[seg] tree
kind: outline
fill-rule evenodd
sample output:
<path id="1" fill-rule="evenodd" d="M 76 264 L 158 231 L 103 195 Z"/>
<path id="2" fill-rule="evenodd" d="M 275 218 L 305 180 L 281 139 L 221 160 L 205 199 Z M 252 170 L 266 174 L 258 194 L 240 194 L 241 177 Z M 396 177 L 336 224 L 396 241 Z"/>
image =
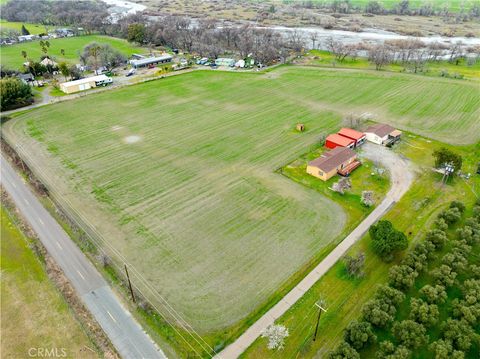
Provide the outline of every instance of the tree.
<path id="1" fill-rule="evenodd" d="M 46 55 L 48 54 L 48 50 L 50 46 L 50 44 L 48 40 L 40 40 L 39 44 L 43 53 Z"/>
<path id="2" fill-rule="evenodd" d="M 411 300 L 410 309 L 411 307 L 409 318 L 415 321 L 428 327 L 434 325 L 438 320 L 439 312 L 437 304 L 429 304 L 421 299 L 416 298 L 412 298 Z"/>
<path id="3" fill-rule="evenodd" d="M 26 28 L 24 24 L 22 24 L 21 31 L 22 35 L 30 35 L 30 33 L 27 28 Z"/>
<path id="4" fill-rule="evenodd" d="M 441 266 L 432 271 L 432 275 L 435 280 L 437 284 L 441 285 L 447 288 L 451 286 L 455 283 L 455 279 L 457 275 L 457 274 L 450 266 L 443 264 Z"/>
<path id="5" fill-rule="evenodd" d="M 67 81 L 67 77 L 70 75 L 70 71 L 68 65 L 64 62 L 60 62 L 62 63 L 59 63 L 58 67 L 60 71 L 65 78 L 65 81 Z"/>
<path id="6" fill-rule="evenodd" d="M 438 150 L 433 151 L 433 155 L 435 162 L 435 166 L 436 168 L 440 168 L 444 167 L 446 163 L 452 163 L 454 167 L 455 171 L 459 171 L 461 169 L 463 160 L 462 161 L 462 156 L 457 154 L 450 150 L 444 147 L 443 147 Z"/>
<path id="7" fill-rule="evenodd" d="M 384 327 L 392 321 L 396 312 L 398 305 L 405 299 L 405 295 L 400 291 L 389 286 L 385 285 L 381 285 L 377 290 L 373 299 L 369 301 L 363 306 L 362 311 L 363 318 L 374 326 L 380 327 Z"/>
<path id="8" fill-rule="evenodd" d="M 450 204 L 449 208 L 456 208 L 461 212 L 459 213 L 463 213 L 465 210 L 466 209 L 465 204 L 459 201 L 452 201 Z"/>
<path id="9" fill-rule="evenodd" d="M 79 55 L 81 62 L 87 65 L 87 64 L 91 66 L 96 70 L 102 66 L 109 70 L 122 64 L 126 62 L 126 57 L 120 52 L 113 48 L 108 44 L 101 44 L 96 42 L 92 42 L 84 47 L 83 51 Z"/>
<path id="10" fill-rule="evenodd" d="M 21 55 L 26 61 L 28 54 L 27 56 L 27 52 L 23 50 L 21 51 Z"/>
<path id="11" fill-rule="evenodd" d="M 369 61 L 375 64 L 376 70 L 380 70 L 386 65 L 392 62 L 393 58 L 393 54 L 390 47 L 384 44 L 380 44 L 378 45 L 373 45 L 369 47 L 368 52 L 368 57 Z"/>
<path id="12" fill-rule="evenodd" d="M 393 259 L 393 253 L 397 251 L 406 249 L 408 245 L 408 241 L 405 234 L 395 229 L 390 221 L 385 220 L 381 220 L 377 224 L 370 226 L 369 233 L 371 238 L 374 251 L 384 260 L 389 261 Z"/>
<path id="13" fill-rule="evenodd" d="M 359 321 L 354 320 L 349 323 L 344 332 L 344 340 L 351 345 L 354 349 L 359 350 L 372 343 L 376 342 L 376 337 L 372 329 L 371 324 L 364 321 Z"/>
<path id="14" fill-rule="evenodd" d="M 65 56 L 65 50 L 62 48 L 60 51 L 61 55 L 64 56 Z"/>
<path id="15" fill-rule="evenodd" d="M 369 1 L 365 7 L 365 13 L 370 14 L 382 14 L 384 10 L 383 6 L 378 1 L 374 0 L 370 1 Z"/>
<path id="16" fill-rule="evenodd" d="M 447 224 L 451 225 L 457 222 L 461 217 L 461 212 L 457 209 L 459 208 L 449 208 L 449 209 L 442 211 L 438 216 L 438 218 L 440 218 L 444 219 Z"/>
<path id="17" fill-rule="evenodd" d="M 135 42 L 141 44 L 143 44 L 146 38 L 146 28 L 144 24 L 142 23 L 133 23 L 128 26 L 127 40 L 130 42 Z"/>
<path id="18" fill-rule="evenodd" d="M 442 249 L 448 239 L 445 232 L 439 229 L 435 229 L 428 231 L 426 235 L 426 241 L 430 242 L 434 245 L 436 250 L 438 250 Z"/>
<path id="19" fill-rule="evenodd" d="M 402 261 L 402 264 L 406 265 L 415 270 L 415 271 L 420 273 L 426 266 L 427 264 L 427 256 L 424 254 L 420 254 L 414 251 L 412 251 L 406 255 Z"/>
<path id="20" fill-rule="evenodd" d="M 440 285 L 437 285 L 433 286 L 428 284 L 426 285 L 420 289 L 419 293 L 424 297 L 427 303 L 432 304 L 440 304 L 445 303 L 445 302 L 447 298 L 447 294 L 444 287 Z"/>
<path id="21" fill-rule="evenodd" d="M 360 278 L 364 276 L 364 271 L 363 271 L 365 260 L 365 254 L 362 252 L 355 257 L 354 257 L 347 255 L 344 256 L 343 261 L 345 265 L 347 272 L 351 277 L 355 277 Z"/>
<path id="22" fill-rule="evenodd" d="M 30 105 L 33 101 L 33 97 L 31 87 L 20 80 L 16 78 L 8 77 L 0 80 L 0 110 L 3 111 L 24 106 Z"/>
<path id="23" fill-rule="evenodd" d="M 390 341 L 384 341 L 379 344 L 379 349 L 376 354 L 376 359 L 408 359 L 411 355 L 411 351 L 406 348 L 406 347 L 401 345 L 397 347 Z"/>
<path id="24" fill-rule="evenodd" d="M 284 348 L 284 342 L 285 338 L 289 336 L 289 331 L 285 326 L 281 325 L 277 325 L 273 324 L 268 326 L 262 333 L 262 338 L 268 338 L 268 344 L 267 346 L 270 350 L 274 349 L 281 350 Z"/>
<path id="25" fill-rule="evenodd" d="M 397 289 L 406 290 L 412 287 L 418 274 L 415 270 L 410 267 L 406 265 L 395 265 L 390 268 L 389 273 L 389 281 L 392 286 Z"/>
<path id="26" fill-rule="evenodd" d="M 335 350 L 329 353 L 329 356 L 328 354 L 329 359 L 360 359 L 360 356 L 358 352 L 353 348 L 347 342 L 343 341 L 337 346 Z"/>
<path id="27" fill-rule="evenodd" d="M 453 349 L 451 341 L 447 341 L 442 339 L 440 339 L 430 344 L 429 348 L 434 354 L 436 359 L 464 359 L 464 352 Z"/>
<path id="28" fill-rule="evenodd" d="M 472 341 L 475 337 L 475 333 L 471 326 L 469 325 L 467 321 L 448 318 L 444 325 L 443 335 L 443 339 L 447 342 L 451 343 L 453 348 L 466 352 L 470 349 Z"/>
<path id="29" fill-rule="evenodd" d="M 407 347 L 407 348 L 416 349 L 420 347 L 427 342 L 426 330 L 424 326 L 412 320 L 404 320 L 400 322 L 395 322 L 392 328 L 392 333 L 399 343 Z"/>

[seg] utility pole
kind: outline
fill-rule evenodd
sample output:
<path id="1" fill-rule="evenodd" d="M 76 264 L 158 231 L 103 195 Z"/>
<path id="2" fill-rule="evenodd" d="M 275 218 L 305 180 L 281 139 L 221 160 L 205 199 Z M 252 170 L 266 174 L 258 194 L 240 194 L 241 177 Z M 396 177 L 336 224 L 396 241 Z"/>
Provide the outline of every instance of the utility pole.
<path id="1" fill-rule="evenodd" d="M 314 334 L 313 341 L 317 340 L 316 339 L 317 334 L 318 330 L 319 322 L 322 312 L 327 312 L 327 310 L 323 308 L 326 304 L 326 303 L 322 298 L 315 303 L 315 306 L 319 308 L 318 316 L 317 319 L 316 326 Z"/>
<path id="2" fill-rule="evenodd" d="M 133 290 L 129 276 L 128 270 L 126 264 L 124 264 L 124 266 L 128 282 L 130 291 L 131 293 L 132 300 L 135 304 L 136 302 Z"/>
<path id="3" fill-rule="evenodd" d="M 454 173 L 455 169 L 453 163 L 445 163 L 444 175 L 443 175 L 442 179 L 442 183 L 444 186 L 447 182 L 450 175 Z"/>

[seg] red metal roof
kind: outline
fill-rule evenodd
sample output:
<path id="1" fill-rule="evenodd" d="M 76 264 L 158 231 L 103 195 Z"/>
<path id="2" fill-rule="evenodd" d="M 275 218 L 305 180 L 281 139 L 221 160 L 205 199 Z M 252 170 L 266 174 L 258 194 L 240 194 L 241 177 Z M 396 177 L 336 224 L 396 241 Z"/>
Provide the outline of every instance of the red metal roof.
<path id="1" fill-rule="evenodd" d="M 328 141 L 336 144 L 343 147 L 346 147 L 350 145 L 355 142 L 354 140 L 340 135 L 338 134 L 331 134 L 327 136 L 326 141 Z"/>
<path id="2" fill-rule="evenodd" d="M 365 136 L 365 134 L 363 133 L 350 128 L 342 128 L 338 133 L 339 135 L 353 139 L 357 141 L 361 139 L 361 138 Z"/>

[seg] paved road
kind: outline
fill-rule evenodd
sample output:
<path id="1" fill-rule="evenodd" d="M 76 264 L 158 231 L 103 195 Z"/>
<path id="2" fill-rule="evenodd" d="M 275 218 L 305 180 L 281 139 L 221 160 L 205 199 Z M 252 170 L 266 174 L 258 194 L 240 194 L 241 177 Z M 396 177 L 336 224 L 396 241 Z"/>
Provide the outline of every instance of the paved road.
<path id="1" fill-rule="evenodd" d="M 1 155 L 0 160 L 1 175 L 0 181 L 15 203 L 18 208 L 35 232 L 48 252 L 62 269 L 84 303 L 108 336 L 122 358 L 146 358 L 151 359 L 166 358 L 162 351 L 158 349 L 141 327 L 122 304 L 96 269 L 72 241 L 62 228 L 41 204 L 8 162 Z"/>
<path id="2" fill-rule="evenodd" d="M 368 231 L 369 227 L 373 224 L 385 214 L 393 204 L 398 201 L 409 188 L 412 182 L 414 177 L 407 160 L 401 158 L 394 152 L 384 147 L 367 143 L 362 148 L 363 156 L 380 163 L 389 170 L 391 179 L 391 188 L 382 202 L 323 260 L 296 286 L 282 299 L 243 333 L 236 341 L 231 344 L 218 354 L 215 358 L 230 359 L 238 358 L 260 335 L 265 328 L 272 324 L 279 318 L 305 294 L 338 260 L 344 256 L 348 249 Z"/>

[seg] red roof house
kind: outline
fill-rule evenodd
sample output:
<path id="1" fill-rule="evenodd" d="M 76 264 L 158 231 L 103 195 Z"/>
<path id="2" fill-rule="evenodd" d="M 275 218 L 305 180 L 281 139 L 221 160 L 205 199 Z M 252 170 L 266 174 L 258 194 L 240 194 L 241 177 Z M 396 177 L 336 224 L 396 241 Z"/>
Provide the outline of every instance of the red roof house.
<path id="1" fill-rule="evenodd" d="M 366 139 L 366 134 L 355 130 L 350 128 L 343 128 L 337 133 L 340 135 L 355 141 L 355 147 L 356 147 L 364 143 Z"/>
<path id="2" fill-rule="evenodd" d="M 338 134 L 329 134 L 326 139 L 325 146 L 328 148 L 333 149 L 337 147 L 343 147 L 354 148 L 356 143 L 355 140 L 342 136 Z"/>

